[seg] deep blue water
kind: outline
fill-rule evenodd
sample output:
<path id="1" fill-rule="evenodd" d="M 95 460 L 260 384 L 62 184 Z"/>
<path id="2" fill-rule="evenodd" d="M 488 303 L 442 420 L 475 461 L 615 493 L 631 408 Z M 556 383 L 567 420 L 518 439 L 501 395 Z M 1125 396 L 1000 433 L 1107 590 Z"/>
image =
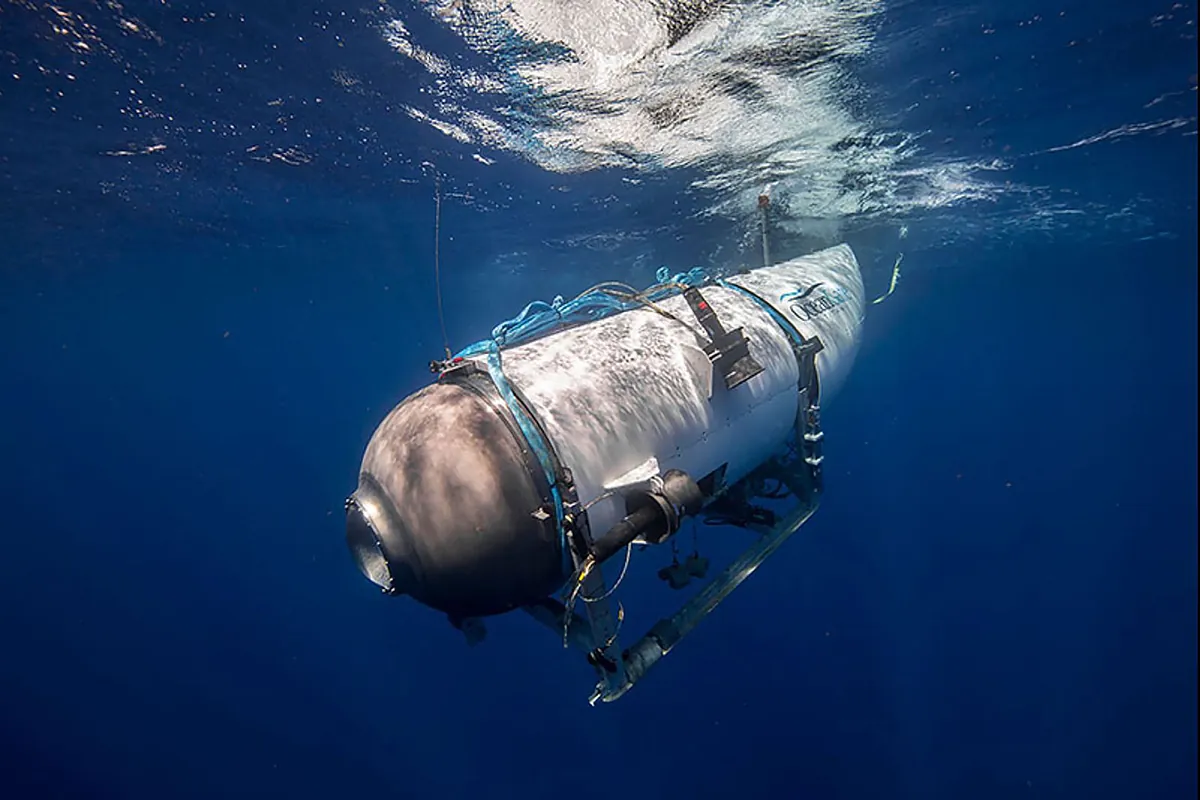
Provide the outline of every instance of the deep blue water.
<path id="1" fill-rule="evenodd" d="M 833 48 L 863 45 L 828 77 L 846 103 L 808 103 L 822 75 L 791 106 L 765 76 L 753 132 L 727 124 L 700 156 L 671 156 L 694 132 L 671 126 L 651 137 L 530 146 L 545 131 L 595 132 L 603 114 L 573 129 L 516 84 L 471 97 L 438 83 L 475 72 L 503 74 L 536 49 L 470 45 L 425 5 L 82 3 L 0 5 L 0 436 L 4 550 L 0 563 L 0 797 L 511 797 L 1190 798 L 1197 794 L 1197 196 L 1195 3 L 1020 3 L 830 3 L 867 27 Z M 650 284 L 656 267 L 725 266 L 756 258 L 753 197 L 769 182 L 777 207 L 776 256 L 795 255 L 832 238 L 855 246 L 870 294 L 882 294 L 898 250 L 905 255 L 897 293 L 870 309 L 852 377 L 826 413 L 827 496 L 813 520 L 618 704 L 589 708 L 592 669 L 518 614 L 492 621 L 485 644 L 469 650 L 442 617 L 407 600 L 384 598 L 354 568 L 344 546 L 342 508 L 369 436 L 390 406 L 431 379 L 425 365 L 442 351 L 433 291 L 433 167 L 444 177 L 441 255 L 448 334 L 461 347 L 525 305 L 611 278 Z M 404 108 L 440 114 L 436 95 L 466 111 L 504 107 L 512 126 L 504 142 L 448 137 Z M 420 48 L 455 67 L 432 73 L 382 35 L 397 18 Z M 631 610 L 659 595 L 652 580 L 622 590 Z M 562 171 L 554 158 L 623 151 Z M 747 144 L 774 119 L 780 130 L 757 151 Z M 660 83 L 622 85 L 633 105 Z M 783 165 L 770 156 L 788 149 L 808 155 Z"/>

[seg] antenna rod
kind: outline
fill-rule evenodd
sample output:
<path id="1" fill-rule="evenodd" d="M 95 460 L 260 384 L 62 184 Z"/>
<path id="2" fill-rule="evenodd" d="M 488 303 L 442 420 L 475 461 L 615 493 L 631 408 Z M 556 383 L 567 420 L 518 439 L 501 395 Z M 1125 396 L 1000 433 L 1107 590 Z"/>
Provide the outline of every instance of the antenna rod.
<path id="1" fill-rule="evenodd" d="M 444 317 L 440 279 L 440 223 L 441 207 L 440 174 L 435 169 L 435 245 L 434 254 L 435 288 L 437 300 L 437 308 L 446 357 L 448 361 L 452 358 Z"/>
<path id="2" fill-rule="evenodd" d="M 771 263 L 768 234 L 768 210 L 770 201 L 768 194 L 764 193 L 759 195 L 758 200 L 758 206 L 760 215 L 763 261 L 763 267 L 769 267 Z"/>

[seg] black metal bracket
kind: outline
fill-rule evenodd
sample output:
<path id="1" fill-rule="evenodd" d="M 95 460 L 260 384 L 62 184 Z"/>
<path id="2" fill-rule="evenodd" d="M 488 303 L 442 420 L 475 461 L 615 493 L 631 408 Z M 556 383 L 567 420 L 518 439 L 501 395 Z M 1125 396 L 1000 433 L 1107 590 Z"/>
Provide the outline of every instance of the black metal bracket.
<path id="1" fill-rule="evenodd" d="M 796 432 L 805 462 L 809 469 L 813 491 L 818 494 L 823 490 L 823 475 L 822 468 L 823 458 L 822 447 L 824 435 L 820 422 L 820 395 L 819 376 L 816 366 L 816 355 L 824 349 L 824 343 L 817 337 L 806 339 L 802 338 L 801 344 L 793 345 L 799 368 L 798 386 L 800 390 L 803 403 L 800 409 Z"/>
<path id="2" fill-rule="evenodd" d="M 693 286 L 686 289 L 683 294 L 697 319 L 711 340 L 703 349 L 715 367 L 721 372 L 727 390 L 731 390 L 762 372 L 764 368 L 750 356 L 747 339 L 741 327 L 726 331 L 714 311 L 705 299 L 698 288 Z"/>

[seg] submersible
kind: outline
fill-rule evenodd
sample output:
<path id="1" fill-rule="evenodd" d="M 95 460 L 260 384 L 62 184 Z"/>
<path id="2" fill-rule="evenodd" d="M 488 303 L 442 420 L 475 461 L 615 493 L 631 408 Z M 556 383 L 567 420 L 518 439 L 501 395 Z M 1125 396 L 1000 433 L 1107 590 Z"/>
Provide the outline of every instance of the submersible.
<path id="1" fill-rule="evenodd" d="M 843 384 L 857 351 L 865 305 L 860 269 L 850 246 L 843 244 L 784 262 L 715 278 L 696 273 L 667 277 L 643 292 L 605 283 L 567 303 L 531 304 L 519 318 L 494 329 L 492 337 L 432 365 L 437 380 L 397 404 L 370 437 L 355 490 L 347 501 L 347 542 L 360 571 L 389 595 L 406 596 L 443 613 L 474 642 L 482 636 L 481 618 L 522 609 L 582 651 L 598 676 L 591 703 L 618 699 L 815 511 L 823 489 L 821 409 Z M 667 543 L 689 516 L 748 529 L 753 537 L 745 551 L 677 610 L 626 647 L 619 642 L 622 613 L 602 568 L 627 566 L 632 547 Z M 659 571 L 673 589 L 707 577 L 706 561 L 692 558 Z M 787 513 L 771 511 L 774 500 L 786 494 L 795 500 Z"/>

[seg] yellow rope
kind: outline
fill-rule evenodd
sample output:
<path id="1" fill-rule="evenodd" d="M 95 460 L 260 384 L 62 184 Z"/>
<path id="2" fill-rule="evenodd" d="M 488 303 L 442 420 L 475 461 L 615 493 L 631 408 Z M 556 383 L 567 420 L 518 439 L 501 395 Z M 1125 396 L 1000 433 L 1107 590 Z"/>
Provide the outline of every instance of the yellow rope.
<path id="1" fill-rule="evenodd" d="M 898 254 L 893 268 L 890 285 L 888 291 L 883 295 L 872 301 L 872 304 L 878 304 L 889 297 L 896 289 L 900 276 L 900 265 L 903 258 L 903 253 Z"/>

